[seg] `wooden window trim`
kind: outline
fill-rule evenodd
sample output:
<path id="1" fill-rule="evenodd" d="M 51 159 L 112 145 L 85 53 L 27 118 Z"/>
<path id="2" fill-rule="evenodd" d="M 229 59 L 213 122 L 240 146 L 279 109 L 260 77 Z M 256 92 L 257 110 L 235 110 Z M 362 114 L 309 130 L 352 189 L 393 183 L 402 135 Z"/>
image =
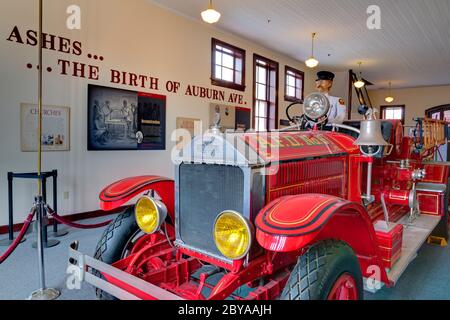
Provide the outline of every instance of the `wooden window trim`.
<path id="1" fill-rule="evenodd" d="M 380 106 L 381 118 L 385 120 L 385 110 L 391 108 L 401 108 L 402 110 L 402 119 L 401 119 L 403 126 L 405 123 L 405 119 L 406 113 L 405 115 L 406 109 L 405 105 L 383 105 L 385 106 Z"/>
<path id="2" fill-rule="evenodd" d="M 443 119 L 444 115 L 444 112 L 450 110 L 450 104 L 445 104 L 443 105 L 437 106 L 426 110 L 425 113 L 426 117 L 431 118 L 431 115 L 434 113 L 440 113 L 440 119 Z"/>
<path id="3" fill-rule="evenodd" d="M 246 77 L 246 50 L 242 49 L 212 37 L 211 46 L 211 84 L 215 86 L 219 86 L 240 91 L 245 91 L 246 87 L 245 83 Z M 235 58 L 238 57 L 242 58 L 242 84 L 237 84 L 233 81 L 233 82 L 226 81 L 221 79 L 215 78 L 216 54 L 216 47 L 217 45 L 221 46 L 227 49 L 232 50 L 235 54 L 233 55 L 234 59 L 234 64 L 235 64 Z M 233 69 L 233 78 L 234 80 L 236 69 Z M 234 68 L 237 67 L 234 65 Z"/>
<path id="4" fill-rule="evenodd" d="M 286 65 L 285 68 L 285 91 L 284 100 L 289 102 L 298 103 L 303 103 L 304 99 L 305 78 L 305 74 L 304 72 Z M 294 73 L 295 75 L 296 73 L 296 79 L 298 78 L 297 75 L 300 75 L 302 81 L 301 96 L 301 100 L 296 97 L 289 96 L 287 93 L 287 87 L 288 85 L 286 80 L 289 71 Z"/>
<path id="5" fill-rule="evenodd" d="M 261 60 L 268 64 L 274 68 L 276 73 L 275 94 L 275 129 L 279 128 L 279 86 L 279 63 L 273 60 L 264 57 L 254 53 L 253 58 L 253 91 L 252 122 L 252 126 L 256 131 L 256 81 L 257 73 L 256 75 L 257 67 L 257 60 Z M 267 130 L 270 131 L 270 116 L 268 112 L 266 126 Z M 270 94 L 268 89 L 266 95 Z"/>

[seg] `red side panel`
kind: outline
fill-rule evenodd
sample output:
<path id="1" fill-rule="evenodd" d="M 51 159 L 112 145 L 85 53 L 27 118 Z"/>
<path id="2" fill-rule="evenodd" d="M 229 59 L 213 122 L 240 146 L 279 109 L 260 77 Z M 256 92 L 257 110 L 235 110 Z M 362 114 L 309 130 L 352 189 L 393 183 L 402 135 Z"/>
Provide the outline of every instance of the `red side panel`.
<path id="1" fill-rule="evenodd" d="M 441 200 L 445 197 L 445 193 L 435 193 L 422 191 L 417 192 L 417 197 L 419 204 L 421 214 L 426 214 L 439 216 L 444 212 L 446 212 L 442 210 L 442 204 L 445 202 Z"/>
<path id="2" fill-rule="evenodd" d="M 403 225 L 399 224 L 389 232 L 382 231 L 378 230 L 376 232 L 377 239 L 379 246 L 382 263 L 385 268 L 391 269 L 395 263 L 399 260 L 401 254 L 403 234 Z"/>
<path id="3" fill-rule="evenodd" d="M 267 191 L 266 200 L 270 202 L 280 197 L 285 196 L 311 193 L 315 193 L 331 195 L 343 198 L 346 198 L 347 194 L 346 188 L 347 180 L 346 171 L 347 173 L 347 157 L 343 156 L 336 156 L 309 160 L 283 163 L 278 166 L 278 173 L 275 175 L 267 175 Z"/>
<path id="4" fill-rule="evenodd" d="M 156 191 L 166 205 L 171 216 L 173 219 L 174 205 L 174 181 L 165 177 L 153 176 L 141 176 L 137 177 L 133 177 L 121 180 L 110 185 L 101 191 L 99 198 L 100 198 L 100 206 L 102 210 L 108 211 L 119 207 L 131 199 L 145 191 L 150 190 Z"/>
<path id="5" fill-rule="evenodd" d="M 423 182 L 440 183 L 447 184 L 448 174 L 448 166 L 443 165 L 431 164 L 426 164 L 425 163 L 424 168 L 426 171 L 426 177 L 421 181 Z"/>
<path id="6" fill-rule="evenodd" d="M 448 203 L 445 203 L 445 193 L 441 194 L 421 191 L 417 195 L 420 205 L 420 211 L 425 214 L 437 215 L 441 215 L 445 216 L 446 214 Z M 426 171 L 426 177 L 423 182 L 439 183 L 447 185 L 448 180 L 449 176 L 449 168 L 447 165 L 431 164 L 425 164 L 424 168 Z M 444 235 L 448 232 L 444 231 Z M 450 214 L 448 220 L 450 221 Z"/>

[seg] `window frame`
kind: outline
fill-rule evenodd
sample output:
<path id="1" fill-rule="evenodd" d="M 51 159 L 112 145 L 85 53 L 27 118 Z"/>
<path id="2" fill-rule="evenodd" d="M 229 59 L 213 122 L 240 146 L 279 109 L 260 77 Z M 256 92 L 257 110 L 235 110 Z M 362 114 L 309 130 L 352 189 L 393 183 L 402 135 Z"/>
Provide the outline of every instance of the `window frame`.
<path id="1" fill-rule="evenodd" d="M 214 38 L 212 38 L 211 45 L 211 84 L 215 86 L 219 86 L 240 91 L 245 91 L 246 87 L 245 83 L 246 81 L 246 51 L 243 49 Z M 242 83 L 240 84 L 235 83 L 235 80 L 232 82 L 221 79 L 215 77 L 216 59 L 216 46 L 218 45 L 232 51 L 233 51 L 233 58 L 234 68 L 236 67 L 236 58 L 241 56 L 242 62 L 242 71 L 241 69 L 242 77 Z M 235 77 L 236 68 L 233 70 L 233 80 Z"/>
<path id="2" fill-rule="evenodd" d="M 385 113 L 386 109 L 396 108 L 400 108 L 402 111 L 402 119 L 400 119 L 403 125 L 405 124 L 405 118 L 406 106 L 404 105 L 382 105 L 384 106 L 380 106 L 380 108 L 381 118 L 384 120 L 399 120 L 397 119 L 386 119 L 385 117 Z"/>
<path id="3" fill-rule="evenodd" d="M 253 99 L 252 114 L 253 112 L 252 121 L 252 126 L 256 131 L 256 117 L 257 119 L 256 110 L 256 101 L 258 100 L 256 95 L 257 69 L 257 61 L 260 60 L 264 62 L 270 66 L 275 72 L 276 77 L 275 86 L 275 119 L 274 130 L 279 128 L 279 82 L 279 63 L 273 60 L 269 59 L 257 54 L 253 54 Z M 267 131 L 270 131 L 270 104 L 267 111 L 266 128 Z M 266 89 L 266 97 L 269 97 L 270 91 Z M 270 86 L 270 80 L 265 87 Z M 270 100 L 264 100 L 268 102 Z M 270 74 L 270 72 L 267 73 Z"/>
<path id="4" fill-rule="evenodd" d="M 304 99 L 305 78 L 305 74 L 304 72 L 286 65 L 285 68 L 285 91 L 284 100 L 289 102 L 298 103 L 303 103 Z M 291 72 L 295 74 L 295 79 L 299 78 L 297 76 L 299 75 L 301 79 L 302 83 L 301 92 L 301 98 L 299 98 L 288 95 L 288 84 L 287 80 L 288 72 Z M 297 89 L 297 87 L 294 88 Z"/>
<path id="5" fill-rule="evenodd" d="M 432 114 L 439 113 L 440 115 L 440 120 L 445 120 L 445 111 L 446 111 L 450 110 L 450 104 L 446 104 L 444 105 L 443 105 L 431 108 L 426 110 L 425 113 L 426 117 L 431 118 L 432 118 Z M 450 123 L 449 121 L 448 123 Z"/>

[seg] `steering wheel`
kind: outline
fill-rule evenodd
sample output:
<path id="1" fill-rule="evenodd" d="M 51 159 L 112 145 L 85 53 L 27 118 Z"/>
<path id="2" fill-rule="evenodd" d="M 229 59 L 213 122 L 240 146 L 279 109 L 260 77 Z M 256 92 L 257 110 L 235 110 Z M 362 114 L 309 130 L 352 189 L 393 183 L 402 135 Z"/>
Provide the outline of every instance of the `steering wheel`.
<path id="1" fill-rule="evenodd" d="M 307 120 L 305 115 L 297 116 L 292 117 L 290 114 L 290 109 L 294 106 L 298 104 L 298 105 L 302 105 L 301 104 L 300 102 L 293 102 L 295 103 L 291 103 L 286 109 L 286 115 L 288 119 L 291 123 L 299 124 L 301 130 L 306 128 Z"/>
<path id="2" fill-rule="evenodd" d="M 292 122 L 296 122 L 297 119 L 295 119 L 292 117 L 291 117 L 289 112 L 292 106 L 297 105 L 297 104 L 301 105 L 301 103 L 299 102 L 293 102 L 295 103 L 291 103 L 286 109 L 286 115 L 289 121 Z"/>

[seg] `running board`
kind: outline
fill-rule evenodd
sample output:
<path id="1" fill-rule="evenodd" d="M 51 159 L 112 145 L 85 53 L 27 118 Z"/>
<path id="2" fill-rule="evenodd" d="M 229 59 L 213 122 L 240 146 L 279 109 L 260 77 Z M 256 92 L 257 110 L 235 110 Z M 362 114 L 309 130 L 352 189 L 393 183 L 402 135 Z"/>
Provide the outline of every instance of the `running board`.
<path id="1" fill-rule="evenodd" d="M 417 257 L 417 253 L 424 243 L 426 243 L 428 238 L 439 223 L 441 219 L 441 217 L 426 215 L 421 215 L 411 224 L 408 223 L 409 216 L 406 216 L 398 222 L 404 226 L 403 235 L 403 242 L 400 260 L 396 262 L 392 269 L 388 271 L 388 277 L 394 286 L 395 285 L 410 263 Z"/>
<path id="2" fill-rule="evenodd" d="M 387 271 L 388 278 L 393 286 L 396 284 L 401 276 L 405 271 L 408 265 L 417 257 L 417 253 L 424 243 L 426 243 L 428 238 L 439 223 L 442 217 L 439 217 L 421 214 L 411 225 L 408 221 L 409 217 L 408 214 L 396 223 L 404 225 L 403 235 L 403 239 L 401 255 L 400 259 L 396 262 L 392 269 L 388 270 Z M 384 283 L 370 281 L 370 285 L 368 284 L 369 280 L 364 277 L 364 290 L 373 293 L 375 293 L 383 287 Z"/>

